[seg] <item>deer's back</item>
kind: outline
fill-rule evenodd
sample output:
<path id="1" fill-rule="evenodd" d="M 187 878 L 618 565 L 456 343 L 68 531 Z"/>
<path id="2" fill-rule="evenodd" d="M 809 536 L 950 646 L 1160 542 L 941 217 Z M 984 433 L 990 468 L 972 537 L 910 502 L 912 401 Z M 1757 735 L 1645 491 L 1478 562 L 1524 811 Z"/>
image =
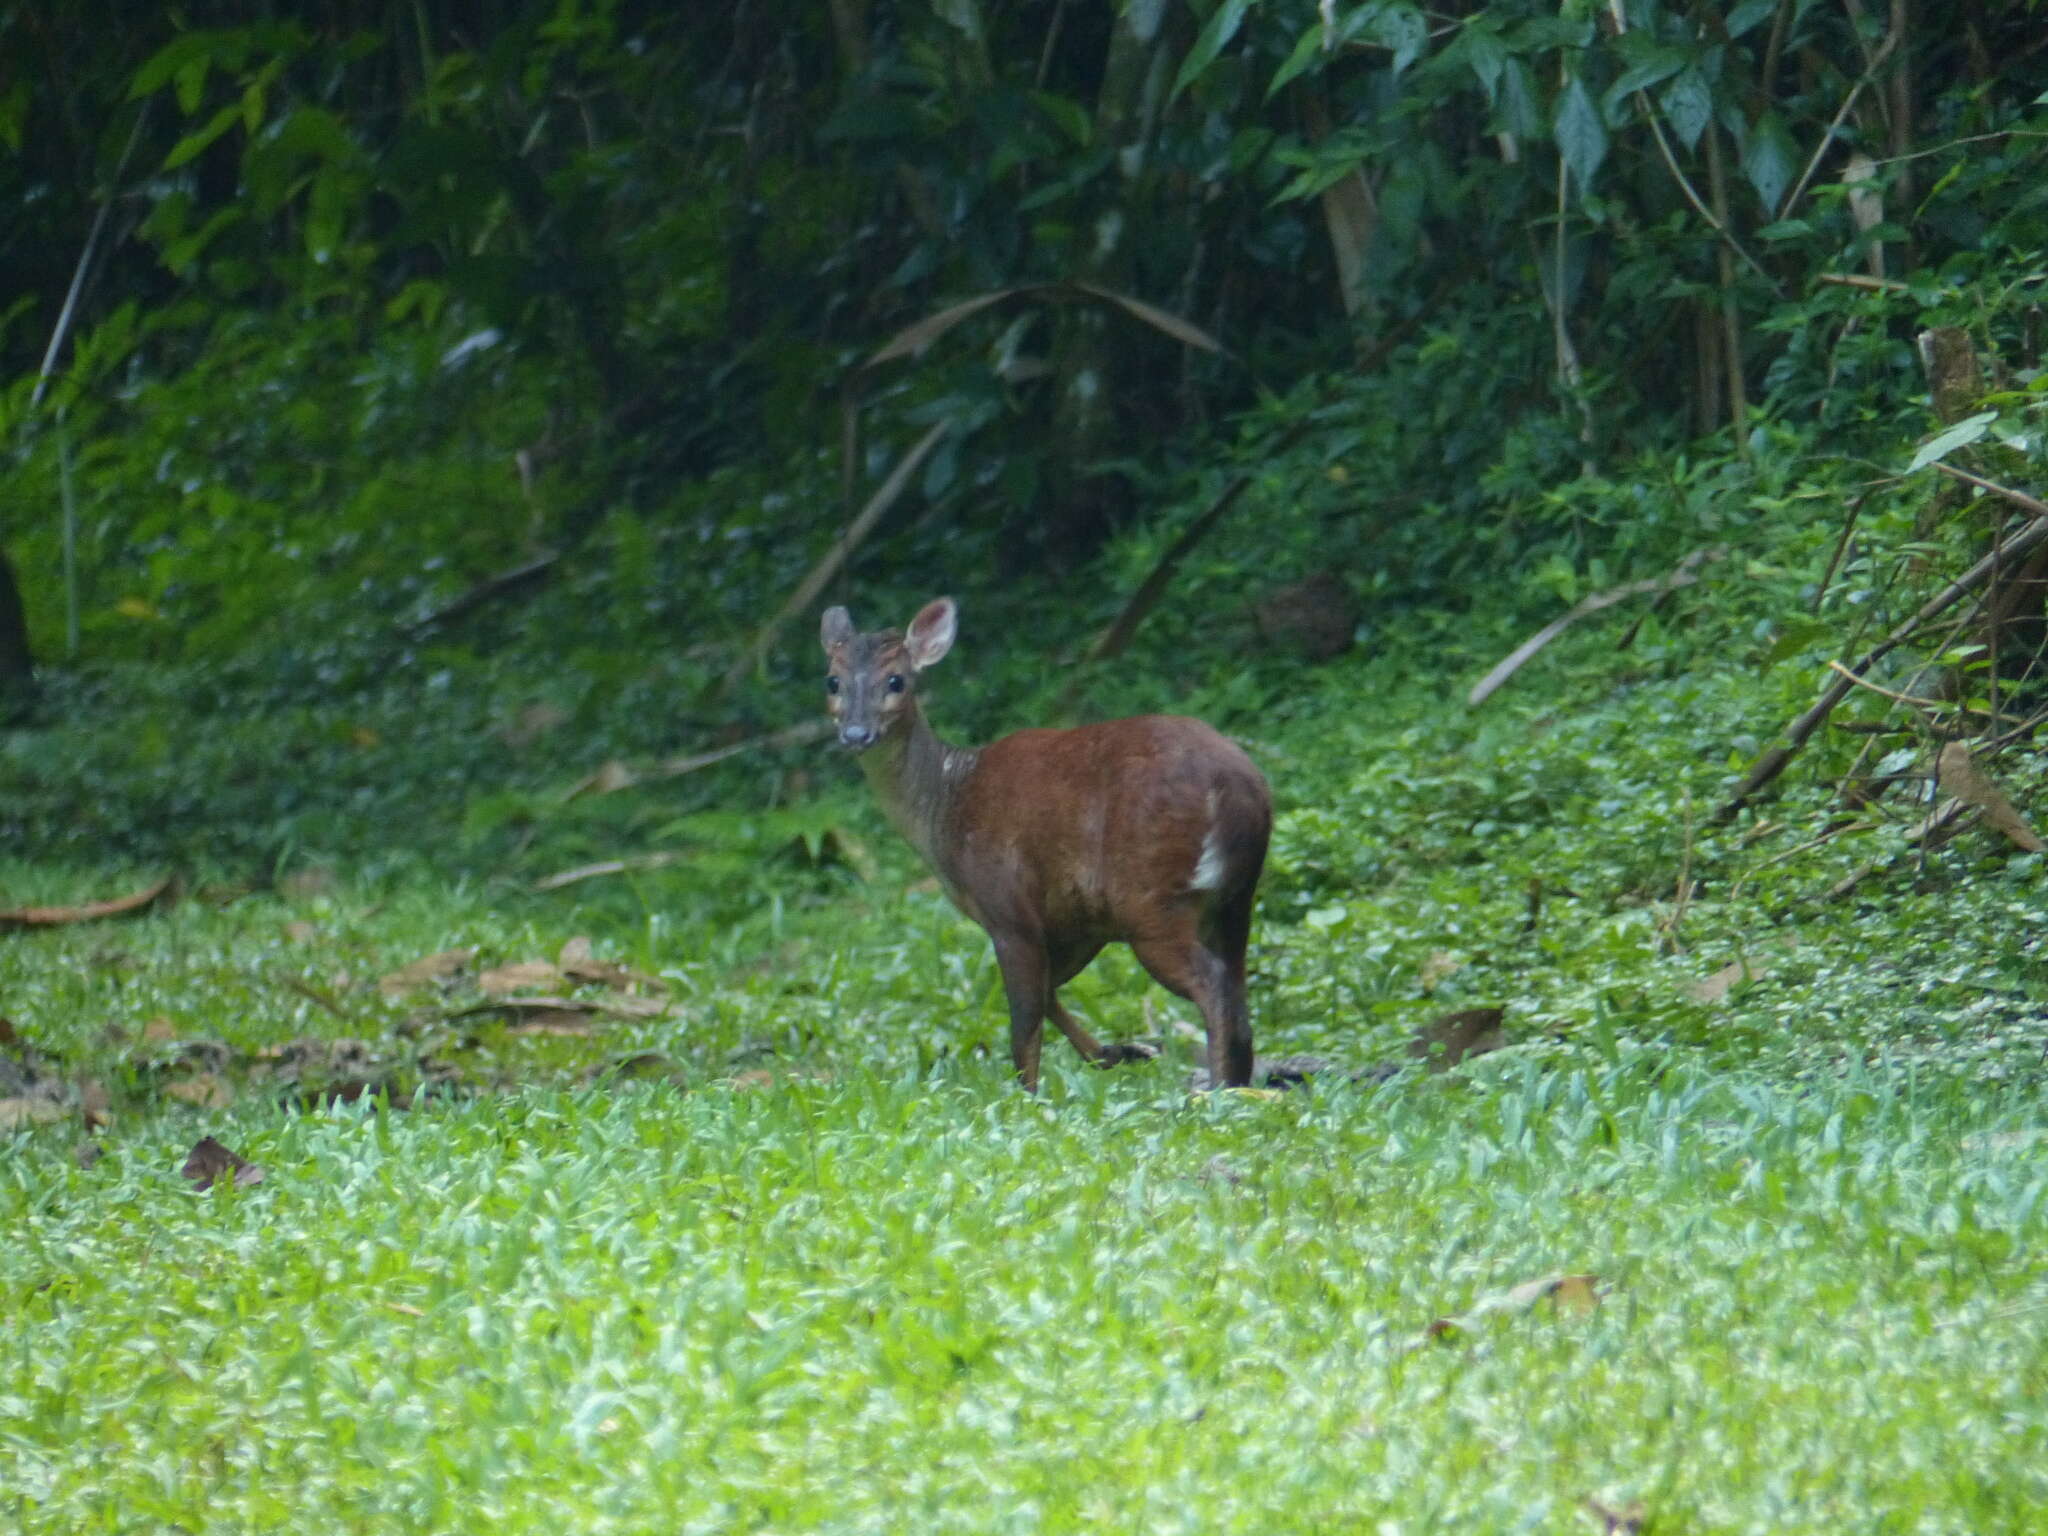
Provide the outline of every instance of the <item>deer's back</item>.
<path id="1" fill-rule="evenodd" d="M 957 801 L 940 855 L 940 872 L 959 904 L 983 923 L 1037 915 L 1047 935 L 1125 939 L 1156 921 L 1162 903 L 1201 902 L 1256 880 L 1270 828 L 1270 795 L 1264 779 L 1244 751 L 1202 721 L 1152 714 L 1064 730 L 1024 730 L 983 747 Z"/>

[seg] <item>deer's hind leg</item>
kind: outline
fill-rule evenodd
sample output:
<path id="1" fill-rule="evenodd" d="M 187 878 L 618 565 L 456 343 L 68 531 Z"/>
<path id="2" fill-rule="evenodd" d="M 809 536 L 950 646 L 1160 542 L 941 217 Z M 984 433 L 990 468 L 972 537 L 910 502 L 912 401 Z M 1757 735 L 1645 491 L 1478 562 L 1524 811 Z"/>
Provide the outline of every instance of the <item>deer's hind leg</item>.
<path id="1" fill-rule="evenodd" d="M 1075 976 L 1091 962 L 1104 946 L 1099 941 L 1087 941 L 1055 950 L 1052 955 L 1051 975 L 1053 992 L 1049 999 L 1049 1013 L 1055 1024 L 1080 1055 L 1093 1065 L 1106 1068 L 1128 1062 L 1148 1060 L 1157 1056 L 1157 1048 L 1137 1042 L 1100 1042 L 1068 1012 L 1056 995 L 1056 989 Z"/>
<path id="2" fill-rule="evenodd" d="M 1213 1086 L 1236 1087 L 1250 1085 L 1254 1068 L 1244 964 L 1249 927 L 1250 891 L 1247 887 L 1240 901 L 1220 902 L 1218 911 L 1206 915 L 1189 909 L 1161 929 L 1131 943 L 1134 952 L 1145 969 L 1166 989 L 1195 1003 L 1206 1023 L 1208 1079 Z"/>

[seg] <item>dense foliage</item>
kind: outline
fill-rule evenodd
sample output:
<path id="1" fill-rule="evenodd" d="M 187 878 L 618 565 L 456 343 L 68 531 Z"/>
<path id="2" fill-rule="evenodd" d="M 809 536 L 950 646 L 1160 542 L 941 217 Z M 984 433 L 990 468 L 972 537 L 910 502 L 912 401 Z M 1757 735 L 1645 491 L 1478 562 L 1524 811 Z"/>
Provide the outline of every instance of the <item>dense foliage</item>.
<path id="1" fill-rule="evenodd" d="M 1791 432 L 1831 453 L 1881 452 L 1918 427 L 1913 332 L 1954 325 L 2008 369 L 2035 365 L 2036 256 L 2048 244 L 2036 5 L 1975 5 L 1936 18 L 1813 3 L 1418 6 L 1136 0 L 1113 10 L 1025 0 L 679 7 L 564 3 L 342 8 L 258 21 L 231 4 L 130 17 L 119 6 L 0 9 L 0 199 L 20 212 L 1 235 L 0 428 L 13 461 L 0 522 L 43 659 L 80 655 L 223 658 L 296 630 L 382 632 L 519 558 L 611 528 L 644 579 L 676 544 L 690 643 L 732 643 L 719 624 L 769 604 L 912 438 L 937 421 L 951 429 L 864 555 L 863 577 L 975 581 L 1083 553 L 1181 491 L 1206 427 L 1266 396 L 1332 415 L 1319 448 L 1347 477 L 1290 487 L 1294 543 L 1338 552 L 1351 576 L 1468 603 L 1509 562 L 1554 550 L 1576 570 L 1654 542 L 1633 516 L 1549 516 L 1555 487 L 1715 430 L 1739 457 Z M 888 361 L 862 366 L 903 326 L 944 313 Z"/>

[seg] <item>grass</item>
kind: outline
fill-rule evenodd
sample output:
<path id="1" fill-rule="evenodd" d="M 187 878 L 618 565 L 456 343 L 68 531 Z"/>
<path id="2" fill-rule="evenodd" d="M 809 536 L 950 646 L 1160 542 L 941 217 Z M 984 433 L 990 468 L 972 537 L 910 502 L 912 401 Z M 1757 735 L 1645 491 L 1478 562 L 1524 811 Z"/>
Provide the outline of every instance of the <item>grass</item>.
<path id="1" fill-rule="evenodd" d="M 1191 1099 L 1160 1079 L 1064 1071 L 1049 1102 L 1022 1100 L 991 1065 L 937 1081 L 863 1073 L 760 1090 L 535 1091 L 412 1112 L 234 1113 L 216 1128 L 270 1175 L 258 1186 L 194 1196 L 175 1175 L 192 1127 L 157 1119 L 85 1172 L 22 1148 L 0 1174 L 8 1317 L 0 1437 L 10 1468 L 0 1506 L 23 1532 L 306 1528 L 394 1531 L 1575 1529 L 1582 1499 L 1646 1503 L 1661 1530 L 2022 1530 L 2048 1516 L 2048 1186 L 2035 1096 L 1859 1072 L 1816 1089 L 1669 1072 L 1660 1053 L 1631 1049 L 1563 1072 L 1499 1058 L 1466 1075 L 1262 1099 Z M 1599 1276 L 1597 1307 L 1504 1309 L 1432 1343 L 1427 1326 L 1524 1280 L 1560 1270 Z"/>
<path id="2" fill-rule="evenodd" d="M 243 817 L 175 904 L 123 921 L 0 936 L 0 1004 L 68 1118 L 0 1135 L 0 1525 L 26 1532 L 359 1531 L 1598 1531 L 1587 1501 L 1669 1532 L 2006 1531 L 2048 1524 L 2048 1057 L 2048 870 L 1977 830 L 1928 853 L 1903 842 L 1910 806 L 1833 837 L 1826 741 L 1761 818 L 1718 832 L 1706 808 L 1805 687 L 1655 653 L 1653 633 L 1624 664 L 1598 634 L 1560 641 L 1522 690 L 1473 715 L 1443 709 L 1444 671 L 1499 652 L 1490 633 L 1462 653 L 1386 651 L 1303 678 L 1246 674 L 1180 702 L 1250 735 L 1283 802 L 1252 960 L 1261 1047 L 1374 1067 L 1439 1011 L 1504 1004 L 1511 1046 L 1460 1069 L 1274 1096 L 1188 1096 L 1190 1010 L 1153 992 L 1120 950 L 1077 980 L 1068 999 L 1109 1037 L 1159 1036 L 1165 1060 L 1098 1075 L 1052 1045 L 1043 1100 L 1009 1087 L 993 962 L 847 781 L 749 810 L 744 779 L 551 811 L 576 758 L 646 746 L 591 737 L 462 790 L 478 713 L 456 709 L 366 749 L 324 719 L 298 723 L 338 755 L 389 749 L 419 769 L 413 805 L 365 763 L 307 796 L 281 848 L 261 772 L 218 813 Z M 127 803 L 108 718 L 46 731 L 14 760 L 99 763 L 104 779 L 32 783 L 23 825 L 60 826 L 73 799 L 145 831 L 164 805 L 208 810 L 212 767 L 261 728 L 222 705 L 219 742 L 163 761 Z M 481 969 L 557 957 L 575 936 L 653 982 L 533 983 L 598 1010 L 547 1020 L 482 1012 Z M 101 866 L 0 862 L 0 906 L 79 901 L 137 887 L 160 863 Z M 682 865 L 540 895 L 532 879 L 585 857 L 683 847 Z M 261 1184 L 195 1193 L 178 1169 L 209 1133 L 268 1171 Z M 402 989 L 378 979 L 456 947 L 477 952 L 464 970 Z M 1997 771 L 2032 816 L 2048 764 L 2019 750 Z M 1596 1277 L 1549 1300 L 1511 1301 L 1519 1284 L 1558 1274 Z"/>

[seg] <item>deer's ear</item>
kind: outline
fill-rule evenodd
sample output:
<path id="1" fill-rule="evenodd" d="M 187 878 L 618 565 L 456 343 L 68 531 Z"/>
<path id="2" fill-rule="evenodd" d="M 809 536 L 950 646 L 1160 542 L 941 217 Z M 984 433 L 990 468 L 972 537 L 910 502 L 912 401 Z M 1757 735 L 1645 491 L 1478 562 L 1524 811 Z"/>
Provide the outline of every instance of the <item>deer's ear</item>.
<path id="1" fill-rule="evenodd" d="M 921 670 L 939 661 L 951 647 L 956 633 L 957 607 L 951 598 L 941 597 L 927 604 L 909 624 L 905 637 L 905 646 L 914 667 Z"/>
<path id="2" fill-rule="evenodd" d="M 854 638 L 856 633 L 848 611 L 844 606 L 835 606 L 825 611 L 822 617 L 820 633 L 822 647 L 828 653 Z"/>

